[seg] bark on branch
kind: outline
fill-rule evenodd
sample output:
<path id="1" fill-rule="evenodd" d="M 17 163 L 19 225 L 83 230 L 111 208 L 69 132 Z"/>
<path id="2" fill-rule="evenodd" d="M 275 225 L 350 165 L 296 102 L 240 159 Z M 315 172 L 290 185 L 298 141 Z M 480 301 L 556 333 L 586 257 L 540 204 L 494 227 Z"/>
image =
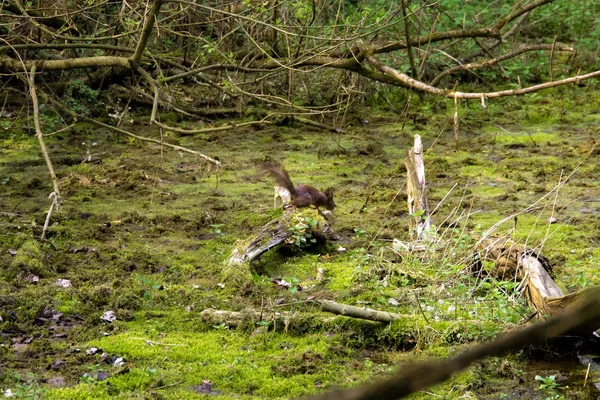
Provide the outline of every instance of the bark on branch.
<path id="1" fill-rule="evenodd" d="M 495 28 L 499 30 L 504 28 L 507 24 L 520 16 L 530 12 L 536 8 L 540 7 L 543 5 L 553 2 L 555 0 L 538 0 L 531 3 L 520 8 L 515 10 L 510 14 L 496 23 Z"/>
<path id="2" fill-rule="evenodd" d="M 60 197 L 60 193 L 57 179 L 49 154 L 43 138 L 43 134 L 40 123 L 39 114 L 39 103 L 35 83 L 36 67 L 34 64 L 30 70 L 28 82 L 30 95 L 32 100 L 34 125 L 37 138 L 51 178 L 55 195 L 54 201 L 58 204 Z"/>
<path id="3" fill-rule="evenodd" d="M 523 95 L 545 89 L 574 83 L 600 76 L 600 70 L 586 74 L 564 79 L 536 85 L 525 88 L 513 89 L 494 92 L 478 93 L 464 92 L 442 89 L 432 86 L 420 81 L 413 79 L 407 75 L 383 64 L 372 56 L 368 56 L 369 63 L 379 71 L 382 75 L 370 74 L 372 78 L 383 82 L 390 83 L 395 82 L 395 84 L 443 97 L 449 98 L 466 99 L 485 99 L 509 96 Z M 362 70 L 357 71 L 361 74 Z"/>
<path id="4" fill-rule="evenodd" d="M 186 148 L 181 146 L 175 145 L 156 139 L 140 136 L 114 126 L 103 123 L 90 118 L 84 118 L 88 121 L 97 125 L 131 137 L 138 140 L 148 142 L 154 143 L 180 151 L 189 153 L 197 156 L 217 166 L 221 166 L 221 162 L 217 160 L 203 154 L 197 151 Z"/>
<path id="5" fill-rule="evenodd" d="M 68 70 L 82 68 L 120 67 L 131 69 L 130 60 L 124 57 L 112 56 L 103 56 L 76 58 L 61 60 L 37 60 L 23 61 L 5 57 L 0 57 L 0 67 L 14 71 L 30 70 L 34 64 L 37 70 L 41 71 L 62 70 Z"/>
<path id="6" fill-rule="evenodd" d="M 53 210 L 57 209 L 60 201 L 60 193 L 57 178 L 46 146 L 44 141 L 39 118 L 39 103 L 37 95 L 35 83 L 36 67 L 34 64 L 30 70 L 28 83 L 30 94 L 32 101 L 34 125 L 37 139 L 51 177 L 54 191 L 49 195 L 49 199 L 52 201 L 44 224 L 41 236 L 41 240 L 45 239 L 46 234 L 49 224 L 51 215 Z"/>
<path id="7" fill-rule="evenodd" d="M 154 0 L 154 3 L 147 17 L 146 21 L 142 30 L 142 33 L 134 54 L 131 58 L 132 63 L 136 65 L 140 63 L 153 27 L 158 13 L 163 3 L 163 0 Z"/>
<path id="8" fill-rule="evenodd" d="M 321 310 L 323 311 L 332 313 L 338 315 L 362 319 L 385 323 L 389 323 L 402 317 L 401 315 L 382 311 L 379 311 L 364 307 L 360 307 L 343 304 L 327 300 L 321 300 L 316 302 L 321 305 Z"/>

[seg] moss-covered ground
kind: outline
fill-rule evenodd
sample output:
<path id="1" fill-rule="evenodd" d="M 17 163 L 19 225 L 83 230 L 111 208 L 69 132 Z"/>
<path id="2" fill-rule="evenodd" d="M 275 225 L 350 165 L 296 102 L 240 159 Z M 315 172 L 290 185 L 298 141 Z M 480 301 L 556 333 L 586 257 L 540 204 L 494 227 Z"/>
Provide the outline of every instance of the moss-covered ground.
<path id="1" fill-rule="evenodd" d="M 451 355 L 525 322 L 531 313 L 515 291 L 516 284 L 464 275 L 465 259 L 475 241 L 490 228 L 539 249 L 554 262 L 555 279 L 569 292 L 600 283 L 600 152 L 599 148 L 600 94 L 595 90 L 565 87 L 524 97 L 492 101 L 482 110 L 477 103 L 461 104 L 458 143 L 452 130 L 453 103 L 432 99 L 412 110 L 419 118 L 407 118 L 373 107 L 344 133 L 330 133 L 297 124 L 218 132 L 195 137 L 163 132 L 163 139 L 219 158 L 224 165 L 216 170 L 194 156 L 142 142 L 82 123 L 45 139 L 59 179 L 63 204 L 51 218 L 46 241 L 39 241 L 53 188 L 36 139 L 24 119 L 4 121 L 0 136 L 0 388 L 19 397 L 59 399 L 183 399 L 213 394 L 223 398 L 289 398 L 386 377 L 406 362 Z M 248 281 L 241 285 L 223 280 L 224 264 L 236 242 L 247 239 L 282 211 L 273 207 L 273 182 L 257 176 L 257 165 L 270 160 L 283 161 L 296 183 L 308 183 L 320 188 L 334 187 L 337 207 L 331 225 L 342 239 L 336 244 L 271 251 L 249 269 Z M 480 363 L 445 383 L 417 394 L 415 398 L 598 398 L 594 385 L 582 386 L 586 368 L 541 347 Z M 422 255 L 398 254 L 390 249 L 392 239 L 409 240 L 403 160 L 414 134 L 420 134 L 427 150 L 425 159 L 433 221 L 445 244 Z M 265 324 L 236 326 L 206 324 L 199 314 L 206 308 L 238 311 L 249 307 L 267 312 L 284 311 L 306 316 L 305 322 L 286 329 Z M 388 325 L 324 315 L 309 299 L 327 299 L 404 314 L 406 318 Z M 148 138 L 160 136 L 140 115 L 123 127 Z M 291 289 L 273 284 L 273 277 L 294 283 Z M 106 323 L 100 316 L 112 310 L 117 319 Z M 56 279 L 70 279 L 71 287 L 57 286 Z M 324 268 L 325 280 L 316 281 L 317 268 Z M 199 127 L 199 123 L 180 123 L 185 128 Z M 501 224 L 496 222 L 532 207 Z"/>

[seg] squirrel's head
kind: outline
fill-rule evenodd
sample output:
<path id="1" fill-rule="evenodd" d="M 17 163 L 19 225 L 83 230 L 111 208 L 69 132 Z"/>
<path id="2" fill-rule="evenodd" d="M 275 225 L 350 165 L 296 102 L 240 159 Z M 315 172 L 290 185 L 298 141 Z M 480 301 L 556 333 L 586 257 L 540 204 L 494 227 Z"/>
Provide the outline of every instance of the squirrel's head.
<path id="1" fill-rule="evenodd" d="M 333 197 L 334 194 L 333 189 L 329 188 L 323 193 L 326 195 L 327 201 L 326 207 L 328 210 L 332 210 L 336 207 Z"/>

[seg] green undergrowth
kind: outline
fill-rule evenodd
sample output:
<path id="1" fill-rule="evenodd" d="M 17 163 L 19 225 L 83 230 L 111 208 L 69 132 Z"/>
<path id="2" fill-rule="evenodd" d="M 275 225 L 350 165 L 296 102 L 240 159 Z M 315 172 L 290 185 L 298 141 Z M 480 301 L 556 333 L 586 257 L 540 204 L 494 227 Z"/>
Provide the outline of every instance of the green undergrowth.
<path id="1" fill-rule="evenodd" d="M 341 386 L 348 387 L 390 375 L 404 362 L 446 357 L 524 323 L 531 315 L 514 282 L 470 273 L 472 248 L 483 235 L 507 236 L 540 251 L 554 263 L 555 280 L 569 292 L 600 283 L 597 273 L 600 188 L 598 138 L 598 92 L 560 88 L 533 96 L 489 101 L 485 110 L 476 103 L 459 103 L 460 127 L 457 143 L 452 130 L 453 102 L 427 98 L 421 117 L 405 121 L 383 110 L 369 110 L 369 124 L 353 124 L 345 134 L 327 133 L 298 125 L 221 132 L 195 137 L 166 133 L 166 140 L 219 158 L 224 165 L 218 170 L 193 156 L 164 149 L 81 124 L 45 139 L 57 172 L 63 203 L 51 217 L 46 241 L 40 241 L 52 187 L 35 137 L 18 129 L 0 130 L 0 332 L 0 356 L 3 360 L 0 388 L 25 395 L 67 399 L 136 398 L 195 398 L 201 395 L 196 387 L 208 379 L 222 398 L 289 398 Z M 252 239 L 266 223 L 282 215 L 281 206 L 273 207 L 273 181 L 258 175 L 257 166 L 264 161 L 283 161 L 294 182 L 334 188 L 337 207 L 329 223 L 340 239 L 334 243 L 312 242 L 309 228 L 290 226 L 295 240 L 262 256 L 254 265 L 241 265 L 240 281 L 223 279 L 231 249 Z M 428 189 L 436 240 L 421 253 L 392 249 L 393 238 L 409 242 L 403 158 L 416 133 L 423 139 Z M 428 392 L 444 398 L 500 396 L 499 382 L 519 381 L 528 388 L 540 386 L 533 372 L 524 371 L 528 354 L 483 362 Z M 198 314 L 208 308 L 230 311 L 260 310 L 265 314 L 288 311 L 297 319 L 291 325 L 206 323 Z M 388 325 L 324 314 L 315 302 L 323 299 L 395 313 L 403 317 Z M 124 127 L 135 133 L 156 138 L 157 133 L 147 126 L 135 123 Z M 102 352 L 125 359 L 119 367 L 100 360 Z M 117 319 L 109 324 L 99 317 L 112 310 Z M 56 279 L 70 279 L 71 287 L 58 287 Z M 85 354 L 90 347 L 102 348 L 96 355 Z M 530 399 L 532 390 L 519 395 Z"/>

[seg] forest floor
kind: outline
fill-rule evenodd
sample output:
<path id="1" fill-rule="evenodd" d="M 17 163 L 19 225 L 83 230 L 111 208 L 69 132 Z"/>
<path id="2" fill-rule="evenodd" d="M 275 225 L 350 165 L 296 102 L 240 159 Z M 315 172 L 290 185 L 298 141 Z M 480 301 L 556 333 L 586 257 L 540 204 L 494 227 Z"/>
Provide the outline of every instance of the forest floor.
<path id="1" fill-rule="evenodd" d="M 299 124 L 233 130 L 190 137 L 165 132 L 163 139 L 216 157 L 224 164 L 218 170 L 197 158 L 79 122 L 72 130 L 45 137 L 58 176 L 63 204 L 52 216 L 46 241 L 39 241 L 53 188 L 36 139 L 25 116 L 1 120 L 0 141 L 0 390 L 20 398 L 79 399 L 185 399 L 211 394 L 224 398 L 287 398 L 358 384 L 391 375 L 400 364 L 451 355 L 525 323 L 532 313 L 517 291 L 518 282 L 469 276 L 465 261 L 477 239 L 502 219 L 536 204 L 531 210 L 494 227 L 494 236 L 509 236 L 538 249 L 554 263 L 554 279 L 568 292 L 600 284 L 600 92 L 567 87 L 528 96 L 489 102 L 487 110 L 474 103 L 461 105 L 458 143 L 452 130 L 453 103 L 436 100 L 426 103 L 405 120 L 392 112 L 365 109 L 344 133 L 329 133 Z M 415 398 L 597 399 L 600 393 L 593 383 L 600 382 L 600 372 L 592 370 L 585 387 L 586 366 L 580 365 L 576 354 L 544 344 L 480 363 L 440 385 L 415 394 Z M 250 237 L 283 211 L 273 207 L 273 182 L 256 174 L 259 163 L 282 160 L 294 182 L 334 188 L 336 205 L 332 225 L 342 240 L 312 248 L 293 245 L 269 252 L 250 269 L 252 279 L 240 286 L 222 280 L 224 264 L 236 242 Z M 409 240 L 403 159 L 416 134 L 421 135 L 426 150 L 425 165 L 434 226 L 446 244 L 425 257 L 391 251 L 392 239 Z M 293 326 L 209 324 L 199 316 L 207 308 L 240 311 L 249 307 L 269 313 L 284 311 L 304 319 Z M 309 299 L 325 299 L 404 314 L 407 318 L 386 325 L 324 314 Z M 140 116 L 129 117 L 123 128 L 140 135 L 158 138 L 160 133 Z M 196 129 L 203 124 L 174 119 L 169 123 Z M 100 318 L 111 310 L 117 319 L 109 322 Z M 316 282 L 317 268 L 324 268 L 325 279 Z M 275 277 L 291 283 L 291 288 L 275 284 Z"/>

